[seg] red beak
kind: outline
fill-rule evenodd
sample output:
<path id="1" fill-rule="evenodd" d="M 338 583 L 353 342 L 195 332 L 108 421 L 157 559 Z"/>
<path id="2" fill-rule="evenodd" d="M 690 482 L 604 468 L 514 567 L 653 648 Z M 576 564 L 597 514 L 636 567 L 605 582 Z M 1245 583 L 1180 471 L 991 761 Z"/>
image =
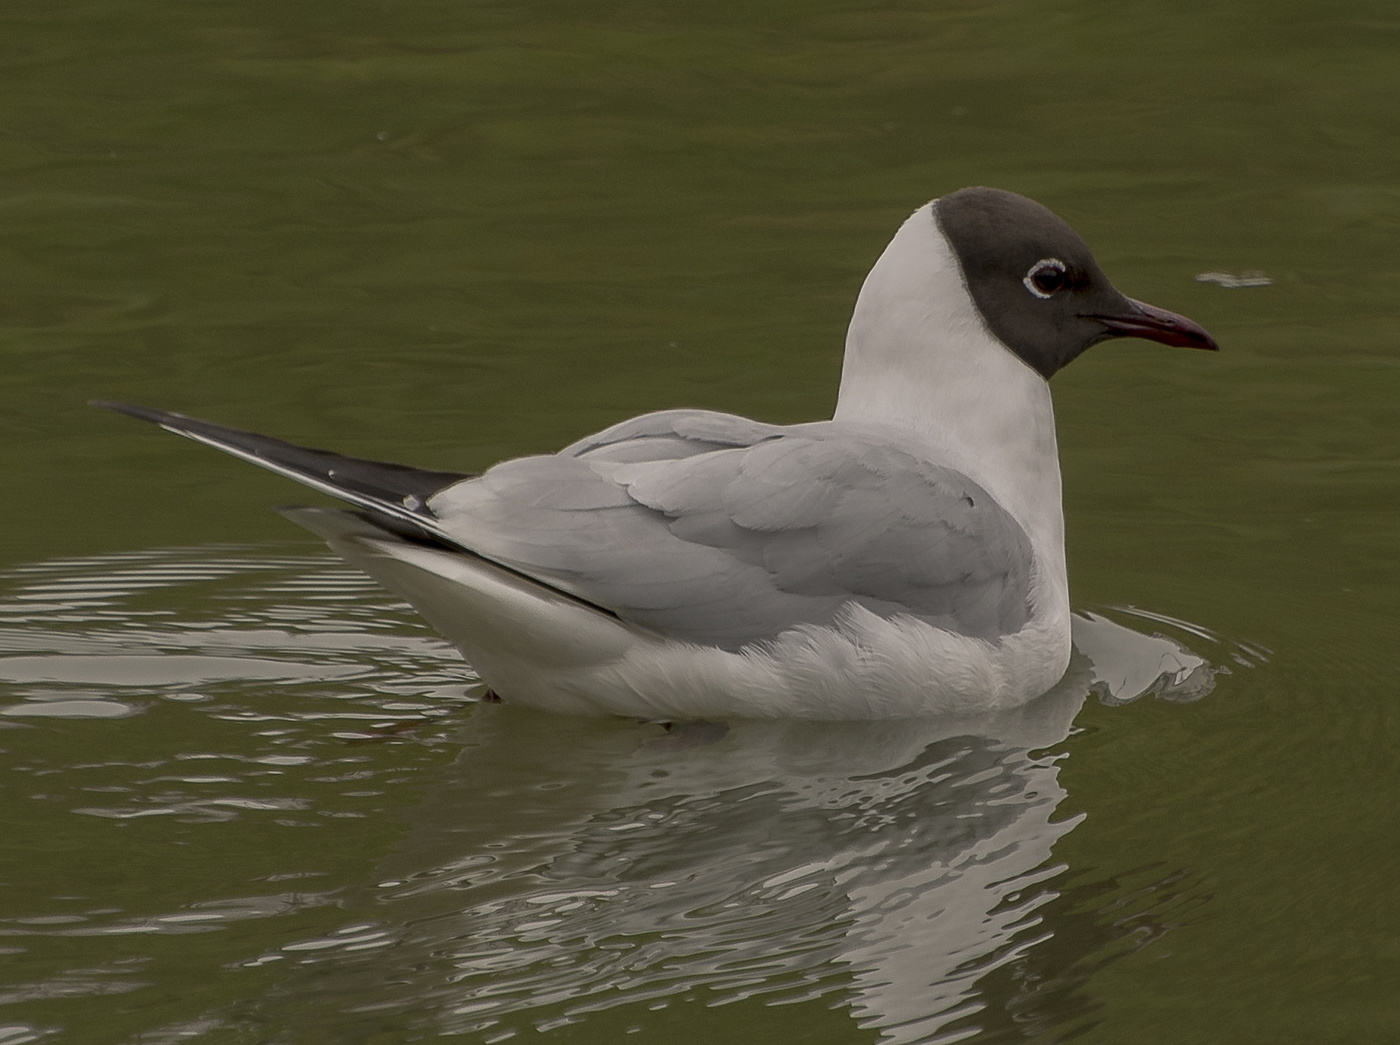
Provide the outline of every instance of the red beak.
<path id="1" fill-rule="evenodd" d="M 1181 315 L 1131 299 L 1126 299 L 1135 311 L 1125 315 L 1098 315 L 1090 317 L 1104 324 L 1114 337 L 1139 337 L 1168 345 L 1218 351 L 1219 347 L 1213 337 L 1200 325 Z"/>

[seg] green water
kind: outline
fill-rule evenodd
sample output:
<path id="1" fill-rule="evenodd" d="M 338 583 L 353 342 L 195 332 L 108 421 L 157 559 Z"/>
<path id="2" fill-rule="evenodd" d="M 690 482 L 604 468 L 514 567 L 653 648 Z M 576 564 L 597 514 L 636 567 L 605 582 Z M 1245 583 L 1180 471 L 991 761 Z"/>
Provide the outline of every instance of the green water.
<path id="1" fill-rule="evenodd" d="M 1400 575 L 1400 18 L 1382 2 L 809 4 L 22 2 L 0 10 L 0 450 L 8 504 L 0 552 L 0 1045 L 32 1042 L 729 1041 L 1372 1042 L 1400 1040 L 1396 664 Z M 1136 606 L 1200 628 L 1114 613 L 1225 668 L 1200 700 L 1103 701 L 1074 679 L 1027 721 L 979 728 L 733 727 L 724 736 L 671 736 L 626 722 L 583 722 L 476 703 L 469 673 L 410 613 L 266 509 L 305 496 L 277 478 L 82 404 L 94 396 L 143 402 L 371 457 L 463 470 L 546 450 L 645 409 L 699 405 L 786 423 L 830 414 L 845 322 L 864 273 L 904 216 L 931 196 L 979 182 L 1031 194 L 1076 225 L 1121 290 L 1200 320 L 1223 344 L 1218 357 L 1126 341 L 1096 349 L 1056 378 L 1072 590 L 1077 608 Z M 1253 270 L 1273 278 L 1266 287 L 1224 289 L 1195 275 Z"/>

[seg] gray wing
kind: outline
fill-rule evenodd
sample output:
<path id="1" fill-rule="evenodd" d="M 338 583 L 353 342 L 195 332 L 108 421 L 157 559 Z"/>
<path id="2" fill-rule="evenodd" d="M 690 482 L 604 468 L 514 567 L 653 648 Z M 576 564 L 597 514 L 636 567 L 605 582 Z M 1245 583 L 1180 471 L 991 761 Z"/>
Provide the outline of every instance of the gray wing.
<path id="1" fill-rule="evenodd" d="M 961 473 L 927 462 L 878 431 L 836 422 L 785 428 L 702 411 L 671 411 L 635 419 L 575 444 L 557 455 L 514 459 L 435 494 L 428 503 L 444 534 L 467 549 L 615 613 L 619 618 L 669 636 L 734 649 L 771 638 L 794 624 L 829 622 L 851 601 L 883 616 L 914 615 L 961 634 L 991 639 L 1018 630 L 1028 618 L 1031 551 L 1025 532 L 985 491 Z"/>

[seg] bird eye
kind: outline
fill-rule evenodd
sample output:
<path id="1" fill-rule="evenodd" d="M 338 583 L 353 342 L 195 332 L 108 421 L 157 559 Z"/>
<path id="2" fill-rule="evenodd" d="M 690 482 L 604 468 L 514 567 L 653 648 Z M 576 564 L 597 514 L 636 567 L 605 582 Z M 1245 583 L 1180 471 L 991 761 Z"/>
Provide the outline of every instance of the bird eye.
<path id="1" fill-rule="evenodd" d="M 1031 268 L 1023 279 L 1023 283 L 1032 294 L 1041 299 L 1047 299 L 1066 286 L 1066 265 L 1058 259 L 1051 258 L 1039 261 Z"/>

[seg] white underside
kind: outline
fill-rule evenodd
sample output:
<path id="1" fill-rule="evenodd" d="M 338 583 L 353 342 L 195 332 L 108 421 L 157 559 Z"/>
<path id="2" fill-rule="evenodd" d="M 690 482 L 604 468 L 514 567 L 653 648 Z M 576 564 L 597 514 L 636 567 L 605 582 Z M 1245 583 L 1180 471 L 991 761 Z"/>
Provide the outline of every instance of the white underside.
<path id="1" fill-rule="evenodd" d="M 503 700 L 554 712 L 621 715 L 649 719 L 688 719 L 700 717 L 795 718 L 851 720 L 978 712 L 1016 707 L 1049 690 L 1065 671 L 1070 655 L 1069 622 L 1057 614 L 1033 615 L 1026 628 L 995 643 L 953 634 L 912 618 L 884 619 L 854 606 L 836 627 L 799 626 L 764 644 L 734 652 L 666 639 L 629 625 L 482 560 L 365 532 L 327 533 L 329 518 L 343 513 L 305 511 L 292 516 L 329 538 L 333 549 L 407 600 L 457 648 Z"/>

